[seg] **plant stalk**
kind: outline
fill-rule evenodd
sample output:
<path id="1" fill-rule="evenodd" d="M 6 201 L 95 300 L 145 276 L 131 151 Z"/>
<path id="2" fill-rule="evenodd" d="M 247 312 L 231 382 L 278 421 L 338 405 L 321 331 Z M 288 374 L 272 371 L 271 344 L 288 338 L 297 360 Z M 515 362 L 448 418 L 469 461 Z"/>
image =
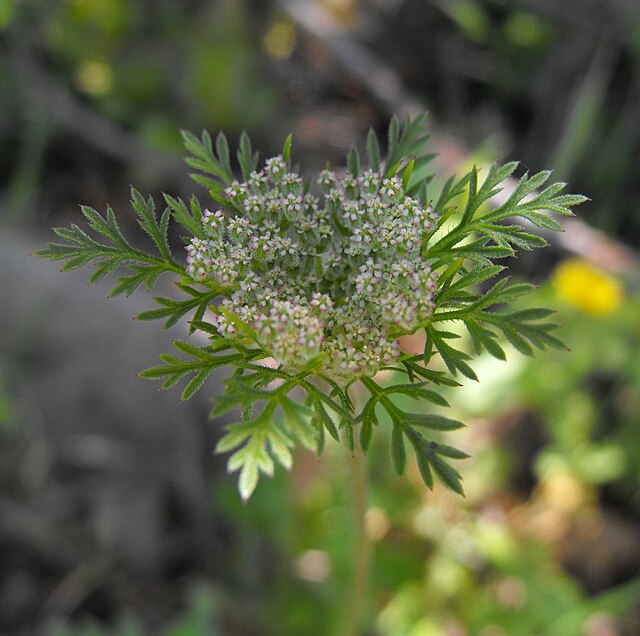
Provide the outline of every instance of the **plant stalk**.
<path id="1" fill-rule="evenodd" d="M 367 458 L 357 444 L 353 454 L 349 450 L 347 460 L 350 466 L 353 524 L 353 561 L 350 588 L 346 597 L 346 613 L 344 626 L 340 636 L 362 636 L 364 628 L 368 622 L 367 615 L 371 578 L 372 554 L 372 545 L 366 529 L 366 513 L 368 505 L 369 479 Z"/>

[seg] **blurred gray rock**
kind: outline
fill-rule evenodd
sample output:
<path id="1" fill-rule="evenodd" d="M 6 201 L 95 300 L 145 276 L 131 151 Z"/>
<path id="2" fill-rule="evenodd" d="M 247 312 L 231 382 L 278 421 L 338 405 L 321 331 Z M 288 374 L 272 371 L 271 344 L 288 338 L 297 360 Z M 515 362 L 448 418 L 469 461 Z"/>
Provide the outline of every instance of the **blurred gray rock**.
<path id="1" fill-rule="evenodd" d="M 71 568 L 80 561 L 102 555 L 153 576 L 179 564 L 181 558 L 188 559 L 194 550 L 215 560 L 215 542 L 211 516 L 212 424 L 208 419 L 209 397 L 218 389 L 214 380 L 189 402 L 180 403 L 180 390 L 160 391 L 160 383 L 135 378 L 136 372 L 158 363 L 158 353 L 171 351 L 170 339 L 187 336 L 185 326 L 162 332 L 160 324 L 132 321 L 134 315 L 154 305 L 149 294 L 141 293 L 129 298 L 108 298 L 109 282 L 87 286 L 88 269 L 60 274 L 59 265 L 29 256 L 45 242 L 29 241 L 0 228 L 0 372 L 14 408 L 15 431 L 0 438 L 3 464 L 0 497 L 0 545 L 28 544 L 44 561 Z M 6 579 L 0 574 L 0 603 L 6 610 L 14 602 Z M 53 597 L 52 603 L 61 605 L 79 603 L 79 599 Z"/>

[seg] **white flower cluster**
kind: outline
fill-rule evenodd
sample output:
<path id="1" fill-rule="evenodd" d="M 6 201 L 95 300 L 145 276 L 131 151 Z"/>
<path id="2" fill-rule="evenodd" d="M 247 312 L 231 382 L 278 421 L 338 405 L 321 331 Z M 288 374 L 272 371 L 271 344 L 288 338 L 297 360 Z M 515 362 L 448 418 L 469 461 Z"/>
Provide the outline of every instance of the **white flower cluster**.
<path id="1" fill-rule="evenodd" d="M 432 313 L 436 277 L 420 253 L 437 220 L 430 205 L 424 208 L 418 200 L 406 196 L 400 179 L 369 170 L 355 178 L 350 174 L 340 177 L 328 169 L 322 172 L 317 182 L 324 192 L 324 206 L 319 198 L 309 193 L 301 178 L 289 169 L 281 155 L 267 160 L 263 170 L 252 173 L 246 183 L 233 182 L 225 191 L 230 210 L 204 211 L 202 218 L 206 239 L 193 238 L 187 248 L 187 274 L 197 280 L 213 279 L 228 291 L 214 322 L 223 335 L 234 336 L 238 332 L 225 312 L 233 313 L 252 329 L 259 344 L 287 369 L 298 369 L 320 354 L 324 354 L 324 371 L 334 378 L 351 378 L 359 374 L 372 375 L 399 357 L 398 336 L 417 329 Z"/>

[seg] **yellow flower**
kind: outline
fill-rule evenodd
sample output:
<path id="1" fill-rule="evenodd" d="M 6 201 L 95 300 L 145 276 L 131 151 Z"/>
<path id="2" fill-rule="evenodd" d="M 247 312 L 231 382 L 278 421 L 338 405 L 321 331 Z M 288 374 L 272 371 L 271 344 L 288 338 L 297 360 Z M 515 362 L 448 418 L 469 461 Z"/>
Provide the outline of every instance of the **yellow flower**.
<path id="1" fill-rule="evenodd" d="M 601 316 L 615 311 L 623 301 L 623 287 L 619 280 L 599 269 L 585 260 L 574 258 L 565 261 L 558 266 L 552 278 L 553 284 L 559 296 L 582 311 L 594 316 Z"/>

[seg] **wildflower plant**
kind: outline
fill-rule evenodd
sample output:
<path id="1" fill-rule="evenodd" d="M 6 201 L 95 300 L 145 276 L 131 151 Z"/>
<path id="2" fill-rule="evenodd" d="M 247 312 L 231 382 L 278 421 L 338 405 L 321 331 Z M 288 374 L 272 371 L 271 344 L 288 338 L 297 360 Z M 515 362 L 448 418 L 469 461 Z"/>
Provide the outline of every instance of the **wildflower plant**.
<path id="1" fill-rule="evenodd" d="M 165 209 L 158 214 L 153 200 L 132 189 L 132 204 L 141 227 L 156 247 L 152 254 L 132 245 L 120 231 L 112 208 L 103 216 L 90 207 L 81 207 L 93 236 L 76 225 L 54 230 L 64 242 L 50 243 L 36 256 L 65 261 L 63 271 L 95 263 L 90 283 L 115 273 L 117 283 L 111 295 L 129 295 L 142 285 L 149 291 L 164 273 L 177 277 L 177 297 L 156 296 L 157 307 L 136 317 L 142 321 L 161 320 L 167 328 L 188 316 L 190 331 L 206 335 L 206 344 L 183 340 L 173 341 L 177 352 L 160 354 L 162 364 L 139 373 L 142 378 L 162 379 L 165 390 L 186 378 L 182 399 L 191 398 L 219 366 L 231 369 L 211 414 L 217 416 L 236 408 L 240 414 L 217 444 L 217 452 L 231 452 L 228 469 L 240 472 L 239 491 L 245 500 L 252 494 L 260 474 L 272 475 L 276 462 L 289 470 L 297 444 L 323 451 L 326 434 L 366 453 L 382 413 L 389 417 L 391 462 L 398 475 L 406 470 L 408 446 L 413 449 L 423 481 L 432 489 L 435 476 L 447 487 L 462 494 L 461 476 L 450 463 L 467 455 L 439 440 L 438 433 L 462 428 L 463 423 L 439 414 L 403 411 L 396 398 L 403 395 L 446 408 L 440 388 L 458 385 L 456 374 L 475 379 L 471 354 L 456 343 L 460 335 L 449 326 L 455 321 L 467 328 L 475 355 L 483 351 L 504 360 L 504 340 L 527 356 L 537 349 L 562 346 L 546 308 L 511 310 L 506 305 L 532 290 L 531 284 L 511 282 L 498 262 L 518 250 L 544 247 L 545 240 L 510 220 L 520 217 L 539 229 L 560 230 L 561 226 L 548 212 L 566 215 L 586 197 L 562 193 L 563 182 L 546 186 L 550 172 L 522 176 L 506 202 L 494 209 L 484 204 L 500 191 L 502 182 L 516 170 L 517 164 L 493 165 L 481 181 L 475 167 L 460 179 L 450 178 L 438 193 L 433 193 L 423 116 L 390 121 L 386 158 L 382 159 L 377 136 L 370 130 L 367 141 L 367 165 L 363 168 L 357 149 L 350 149 L 345 174 L 326 168 L 315 180 L 304 180 L 292 163 L 290 135 L 280 154 L 261 163 L 246 134 L 240 138 L 235 177 L 226 136 L 182 134 L 195 181 L 209 190 L 210 200 L 203 206 L 194 196 L 188 203 L 165 194 Z M 185 234 L 186 262 L 174 254 L 169 241 L 169 223 L 177 223 Z M 403 352 L 399 337 L 421 331 L 426 335 L 422 354 Z M 431 362 L 438 355 L 445 364 L 438 370 Z"/>

